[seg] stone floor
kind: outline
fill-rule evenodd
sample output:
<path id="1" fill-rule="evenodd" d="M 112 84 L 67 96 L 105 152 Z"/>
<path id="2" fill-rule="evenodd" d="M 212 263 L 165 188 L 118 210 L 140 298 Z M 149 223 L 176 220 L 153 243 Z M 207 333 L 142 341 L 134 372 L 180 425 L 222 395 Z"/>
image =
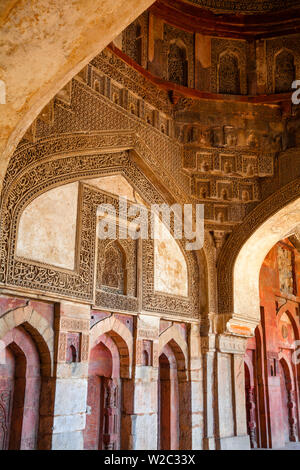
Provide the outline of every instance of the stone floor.
<path id="1" fill-rule="evenodd" d="M 282 448 L 276 449 L 254 449 L 257 450 L 290 450 L 288 451 L 300 450 L 300 442 L 290 442 L 285 444 L 287 445 L 286 446 Z"/>
<path id="2" fill-rule="evenodd" d="M 277 449 L 280 450 L 300 450 L 300 442 L 289 442 L 291 443 L 287 443 L 285 447 L 281 449 Z"/>

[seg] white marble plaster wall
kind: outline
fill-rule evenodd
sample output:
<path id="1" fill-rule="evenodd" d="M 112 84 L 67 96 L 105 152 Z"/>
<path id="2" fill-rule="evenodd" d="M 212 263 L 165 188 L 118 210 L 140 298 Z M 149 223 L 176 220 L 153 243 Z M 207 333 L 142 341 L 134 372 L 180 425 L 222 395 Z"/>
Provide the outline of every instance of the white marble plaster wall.
<path id="1" fill-rule="evenodd" d="M 16 255 L 31 260 L 45 263 L 59 267 L 74 270 L 76 231 L 77 210 L 78 194 L 78 183 L 76 182 L 50 190 L 34 199 L 25 209 L 20 218 L 18 229 Z"/>

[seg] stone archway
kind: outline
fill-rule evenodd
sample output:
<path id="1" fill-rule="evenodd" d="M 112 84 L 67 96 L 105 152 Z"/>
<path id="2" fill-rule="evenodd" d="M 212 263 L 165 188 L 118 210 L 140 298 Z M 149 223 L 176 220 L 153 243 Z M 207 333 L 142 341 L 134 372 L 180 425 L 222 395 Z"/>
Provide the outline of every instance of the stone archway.
<path id="1" fill-rule="evenodd" d="M 119 174 L 126 179 L 143 198 L 147 204 L 161 204 L 168 202 L 173 204 L 174 200 L 170 199 L 170 195 L 161 195 L 159 186 L 155 180 L 152 184 L 152 175 L 145 176 L 142 165 L 134 160 L 131 154 L 124 152 L 96 154 L 92 156 L 81 150 L 76 156 L 60 158 L 52 156 L 51 161 L 55 159 L 55 165 L 50 165 L 50 161 L 39 162 L 34 161 L 32 167 L 20 172 L 14 182 L 8 177 L 2 200 L 2 216 L 4 220 L 8 217 L 12 220 L 13 230 L 9 224 L 2 224 L 1 243 L 10 261 L 0 264 L 0 282 L 17 284 L 23 287 L 37 288 L 58 293 L 62 291 L 60 284 L 48 283 L 38 284 L 27 280 L 25 275 L 21 278 L 13 275 L 13 279 L 8 279 L 7 274 L 12 271 L 7 269 L 7 264 L 10 264 L 16 250 L 16 237 L 21 214 L 32 201 L 47 191 L 72 182 L 88 179 L 92 177 L 100 177 Z M 177 296 L 175 307 L 179 314 L 198 318 L 199 312 L 199 298 L 201 297 L 201 311 L 207 311 L 208 303 L 206 297 L 206 258 L 204 248 L 196 254 L 185 249 L 185 239 L 177 242 L 187 261 L 189 294 L 188 298 Z M 83 289 L 85 298 L 92 298 L 92 283 L 82 283 L 83 277 L 78 278 L 77 270 L 70 281 L 70 286 L 76 277 L 78 296 L 81 298 Z M 145 251 L 148 255 L 143 260 L 144 264 L 153 262 L 152 245 L 146 249 L 147 240 L 145 244 Z M 9 254 L 7 250 L 8 246 L 5 242 L 11 229 L 14 233 Z M 30 184 L 24 186 L 23 182 L 25 174 L 30 176 Z M 96 217 L 96 204 L 89 206 L 88 212 L 93 211 Z M 167 304 L 162 294 L 160 303 L 164 309 Z M 86 263 L 85 269 L 89 270 L 91 276 L 92 264 Z M 16 187 L 22 186 L 21 191 L 15 198 Z M 152 292 L 147 301 L 149 305 L 152 301 Z M 143 279 L 144 284 L 149 281 L 146 274 Z M 203 265 L 197 261 L 197 257 L 204 261 Z M 40 266 L 35 266 L 34 270 L 40 271 Z M 199 290 L 197 283 L 199 278 L 201 287 Z M 92 237 L 93 232 L 89 231 L 88 237 Z M 74 296 L 74 289 L 68 293 Z M 59 270 L 55 276 L 61 277 Z M 65 296 L 67 290 L 63 289 Z M 151 310 L 152 306 L 146 306 Z M 79 265 L 79 270 L 83 268 Z"/>
<path id="2" fill-rule="evenodd" d="M 169 343 L 171 343 L 177 362 L 178 371 L 182 371 L 182 377 L 187 380 L 188 360 L 188 347 L 183 337 L 176 326 L 177 325 L 173 325 L 173 326 L 169 328 L 162 333 L 159 338 L 159 355 L 165 346 Z"/>
<path id="3" fill-rule="evenodd" d="M 90 352 L 88 378 L 87 406 L 88 410 L 84 435 L 84 448 L 87 450 L 118 450 L 120 446 L 121 394 L 122 395 L 120 373 L 120 357 L 119 350 L 116 344 L 108 334 L 104 334 L 97 339 L 96 343 Z"/>
<path id="4" fill-rule="evenodd" d="M 0 405 L 2 417 L 1 427 L 2 433 L 0 440 L 4 449 L 27 449 L 46 448 L 49 444 L 48 440 L 50 436 L 51 423 L 53 419 L 54 393 L 54 383 L 52 379 L 53 370 L 54 340 L 54 330 L 47 320 L 30 306 L 26 306 L 9 311 L 0 318 L 1 357 L 5 361 L 1 361 L 0 368 L 1 381 L 0 388 Z M 45 399 L 47 395 L 47 404 Z"/>
<path id="5" fill-rule="evenodd" d="M 43 359 L 41 366 L 45 375 L 49 376 L 53 373 L 54 341 L 54 331 L 49 322 L 30 306 L 21 307 L 6 313 L 0 319 L 0 340 L 11 330 L 20 326 L 23 326 L 33 338 L 38 346 L 39 352 Z"/>
<path id="6" fill-rule="evenodd" d="M 297 179 L 278 191 L 259 205 L 247 216 L 245 220 L 231 235 L 222 250 L 218 262 L 218 293 L 219 313 L 225 315 L 226 321 L 230 321 L 231 326 L 227 323 L 227 329 L 232 332 L 232 325 L 237 324 L 245 328 L 244 334 L 252 335 L 260 319 L 259 282 L 259 274 L 262 263 L 266 255 L 275 244 L 300 223 L 300 180 Z"/>
<path id="7" fill-rule="evenodd" d="M 165 400 L 165 404 L 161 402 L 158 422 L 160 437 L 160 445 L 162 445 L 162 436 L 164 441 L 162 448 L 164 449 L 169 445 L 171 449 L 190 449 L 192 444 L 191 413 L 191 387 L 190 378 L 188 370 L 188 346 L 177 326 L 173 325 L 166 330 L 160 335 L 159 342 L 160 387 L 159 394 L 160 400 Z M 162 434 L 161 424 L 164 424 L 165 428 Z M 161 412 L 166 405 L 167 411 L 163 413 Z"/>
<path id="8" fill-rule="evenodd" d="M 166 345 L 161 352 L 159 359 L 159 372 L 158 395 L 158 448 L 164 450 L 175 450 L 179 449 L 179 400 L 177 364 L 175 355 L 172 349 L 169 345 Z"/>
<path id="9" fill-rule="evenodd" d="M 88 402 L 90 399 L 91 412 L 93 413 L 92 420 L 87 419 L 87 427 L 85 433 L 86 446 L 93 446 L 98 449 L 128 449 L 128 438 L 126 434 L 128 429 L 128 418 L 131 412 L 132 384 L 133 337 L 129 329 L 119 320 L 112 316 L 97 323 L 92 327 L 90 339 L 89 373 Z M 99 397 L 92 400 L 96 392 Z M 127 394 L 127 400 L 123 399 Z"/>
<path id="10" fill-rule="evenodd" d="M 90 341 L 90 351 L 96 345 L 98 340 L 101 336 L 105 334 L 111 337 L 117 346 L 120 356 L 120 376 L 123 378 L 131 378 L 132 368 L 133 342 L 133 337 L 129 329 L 122 323 L 116 318 L 111 316 L 97 323 L 93 326 L 91 330 Z"/>

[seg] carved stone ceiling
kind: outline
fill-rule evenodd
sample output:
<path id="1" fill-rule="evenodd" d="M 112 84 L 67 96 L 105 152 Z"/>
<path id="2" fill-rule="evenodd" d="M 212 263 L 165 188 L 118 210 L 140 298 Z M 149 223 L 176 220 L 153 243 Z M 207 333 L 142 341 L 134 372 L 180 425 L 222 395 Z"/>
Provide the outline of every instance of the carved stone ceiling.
<path id="1" fill-rule="evenodd" d="M 276 11 L 288 8 L 296 7 L 300 6 L 300 0 L 187 0 L 188 2 L 201 7 L 208 8 L 217 12 L 235 13 L 244 14 L 255 14 L 267 12 Z"/>

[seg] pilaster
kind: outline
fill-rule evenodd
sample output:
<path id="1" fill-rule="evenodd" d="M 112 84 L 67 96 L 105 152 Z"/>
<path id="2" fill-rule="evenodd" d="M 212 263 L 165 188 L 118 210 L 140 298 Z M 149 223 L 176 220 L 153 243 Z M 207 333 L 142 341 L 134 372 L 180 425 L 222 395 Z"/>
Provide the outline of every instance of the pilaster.
<path id="1" fill-rule="evenodd" d="M 70 302 L 62 302 L 56 306 L 55 318 L 57 342 L 56 340 L 56 361 L 55 366 L 56 376 L 54 410 L 52 445 L 52 449 L 57 450 L 79 450 L 83 449 L 83 432 L 86 422 L 87 379 L 88 373 L 89 339 L 90 315 L 90 307 L 86 305 L 77 304 Z"/>

